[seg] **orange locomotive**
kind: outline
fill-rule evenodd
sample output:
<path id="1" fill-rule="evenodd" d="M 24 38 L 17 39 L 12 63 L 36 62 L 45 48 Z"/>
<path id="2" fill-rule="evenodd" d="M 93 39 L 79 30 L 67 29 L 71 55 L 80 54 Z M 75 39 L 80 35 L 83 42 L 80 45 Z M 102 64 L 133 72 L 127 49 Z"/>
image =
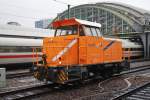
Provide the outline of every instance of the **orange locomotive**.
<path id="1" fill-rule="evenodd" d="M 34 75 L 36 79 L 50 81 L 55 83 L 64 84 L 70 82 L 72 82 L 78 80 L 85 80 L 93 77 L 100 76 L 105 76 L 103 77 L 109 76 L 115 73 L 119 73 L 123 68 L 124 61 L 122 55 L 122 43 L 119 41 L 112 39 L 106 39 L 102 37 L 100 30 L 101 25 L 97 23 L 71 18 L 73 19 L 68 19 L 57 21 L 52 24 L 55 29 L 56 29 L 54 37 L 49 37 L 44 39 L 43 42 L 43 63 L 41 64 L 36 64 L 35 68 L 34 69 Z"/>

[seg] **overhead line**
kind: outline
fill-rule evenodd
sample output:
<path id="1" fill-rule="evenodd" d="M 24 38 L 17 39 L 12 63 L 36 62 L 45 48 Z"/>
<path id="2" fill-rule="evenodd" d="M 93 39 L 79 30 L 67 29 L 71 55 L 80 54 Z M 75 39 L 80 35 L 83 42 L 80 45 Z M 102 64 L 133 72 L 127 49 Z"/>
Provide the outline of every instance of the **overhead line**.
<path id="1" fill-rule="evenodd" d="M 62 4 L 74 6 L 74 5 L 68 3 L 58 0 L 52 0 L 54 1 Z"/>
<path id="2" fill-rule="evenodd" d="M 40 18 L 36 18 L 23 16 L 13 14 L 2 12 L 0 12 L 0 14 L 9 15 L 17 17 L 19 17 L 27 19 L 42 19 Z"/>
<path id="3" fill-rule="evenodd" d="M 13 16 L 16 17 L 27 19 L 43 19 L 41 18 L 36 18 L 24 16 L 12 14 L 10 13 L 0 12 L 0 14 Z M 59 0 L 52 0 L 54 1 L 62 4 L 69 5 L 73 6 L 73 5 Z M 14 5 L 10 5 L 11 6 L 19 8 L 26 8 L 24 7 Z M 9 7 L 9 4 L 7 4 L 8 5 Z M 34 8 L 33 10 L 35 10 Z"/>
<path id="4" fill-rule="evenodd" d="M 41 10 L 30 8 L 28 8 L 20 6 L 9 4 L 4 4 L 10 7 L 11 5 L 11 7 L 20 8 L 27 9 L 31 9 L 28 11 L 33 10 L 31 11 L 36 11 L 38 14 L 38 12 L 41 13 L 48 13 Z"/>

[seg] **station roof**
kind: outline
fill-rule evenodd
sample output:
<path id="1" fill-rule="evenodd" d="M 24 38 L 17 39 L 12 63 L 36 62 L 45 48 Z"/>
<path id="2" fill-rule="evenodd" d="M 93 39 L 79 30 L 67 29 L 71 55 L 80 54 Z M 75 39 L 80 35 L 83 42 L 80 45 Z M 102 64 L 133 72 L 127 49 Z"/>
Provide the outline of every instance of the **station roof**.
<path id="1" fill-rule="evenodd" d="M 103 17 L 101 18 L 98 17 L 101 17 L 101 15 L 96 15 L 96 14 L 94 15 L 94 9 L 102 9 L 103 10 L 107 12 L 111 13 L 124 21 L 128 23 L 127 24 L 131 26 L 136 32 L 143 32 L 143 25 L 147 25 L 150 21 L 150 11 L 145 10 L 141 8 L 137 7 L 131 5 L 118 2 L 98 2 L 96 3 L 92 3 L 86 4 L 75 6 L 70 9 L 70 13 L 74 12 L 73 18 L 76 15 L 80 14 L 85 15 L 84 10 L 84 9 L 88 9 L 85 12 L 92 8 L 93 10 L 89 10 L 92 11 L 93 11 L 93 16 L 91 13 L 90 17 L 88 14 L 86 19 L 91 17 L 92 19 L 92 17 L 96 18 L 99 18 L 98 20 L 101 19 L 99 20 L 103 19 Z M 54 20 L 56 20 L 60 18 L 64 18 L 64 17 L 68 13 L 66 9 L 65 11 L 64 11 L 57 16 Z M 83 13 L 82 14 L 82 9 L 83 9 Z M 77 12 L 81 11 L 80 12 L 80 13 Z M 80 8 L 81 10 L 79 10 Z"/>
<path id="2" fill-rule="evenodd" d="M 97 27 L 101 27 L 101 24 L 95 22 L 85 21 L 87 20 L 82 20 L 74 18 L 70 18 L 72 19 L 67 19 L 56 21 L 52 23 L 53 27 L 55 28 L 63 26 L 74 25 L 78 25 L 79 24 L 84 25 Z"/>

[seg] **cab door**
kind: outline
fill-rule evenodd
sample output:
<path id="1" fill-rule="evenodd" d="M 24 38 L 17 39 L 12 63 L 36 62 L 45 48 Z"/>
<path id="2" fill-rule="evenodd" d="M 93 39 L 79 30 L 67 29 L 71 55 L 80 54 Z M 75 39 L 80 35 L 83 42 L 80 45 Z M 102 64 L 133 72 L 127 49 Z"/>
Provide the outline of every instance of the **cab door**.
<path id="1" fill-rule="evenodd" d="M 79 60 L 80 64 L 98 64 L 103 62 L 103 58 L 102 45 L 102 41 L 103 43 L 102 37 L 98 34 L 100 34 L 100 29 L 98 32 L 98 28 L 94 27 L 87 26 L 83 26 L 85 36 L 84 34 L 84 36 L 80 36 L 79 41 Z"/>

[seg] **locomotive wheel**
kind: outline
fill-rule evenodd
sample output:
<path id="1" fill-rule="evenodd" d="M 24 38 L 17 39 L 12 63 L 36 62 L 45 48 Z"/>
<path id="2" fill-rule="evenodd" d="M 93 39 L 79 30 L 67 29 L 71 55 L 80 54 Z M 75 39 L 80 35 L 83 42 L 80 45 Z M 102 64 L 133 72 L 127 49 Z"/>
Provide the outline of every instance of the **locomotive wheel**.
<path id="1" fill-rule="evenodd" d="M 122 70 L 122 68 L 120 64 L 115 64 L 113 68 L 112 67 L 113 71 L 114 74 L 119 74 Z"/>
<path id="2" fill-rule="evenodd" d="M 112 74 L 108 73 L 103 73 L 101 76 L 104 78 L 108 78 L 112 76 Z"/>
<path id="3" fill-rule="evenodd" d="M 106 69 L 106 70 L 102 72 L 101 76 L 104 78 L 108 78 L 112 76 L 113 74 L 113 70 L 111 69 Z"/>

